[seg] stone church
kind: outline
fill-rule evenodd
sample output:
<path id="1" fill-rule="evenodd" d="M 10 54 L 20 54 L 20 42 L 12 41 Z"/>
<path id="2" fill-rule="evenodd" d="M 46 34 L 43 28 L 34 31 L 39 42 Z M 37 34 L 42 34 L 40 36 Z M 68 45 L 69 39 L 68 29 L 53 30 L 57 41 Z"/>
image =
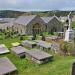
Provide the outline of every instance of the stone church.
<path id="1" fill-rule="evenodd" d="M 40 17 L 36 15 L 32 15 L 30 16 L 21 16 L 16 19 L 13 26 L 15 31 L 17 31 L 19 34 L 24 35 L 29 35 L 36 34 L 40 34 L 44 32 L 52 33 L 53 32 L 59 32 L 63 30 L 63 25 L 59 19 L 59 18 L 55 16 L 51 17 Z"/>

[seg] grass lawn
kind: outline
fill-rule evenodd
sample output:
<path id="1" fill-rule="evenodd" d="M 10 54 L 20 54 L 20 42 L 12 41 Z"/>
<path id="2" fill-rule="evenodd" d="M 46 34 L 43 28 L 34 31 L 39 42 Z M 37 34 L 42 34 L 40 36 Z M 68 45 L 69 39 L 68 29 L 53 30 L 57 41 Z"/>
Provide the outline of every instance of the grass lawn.
<path id="1" fill-rule="evenodd" d="M 75 22 L 72 22 L 72 26 L 75 30 Z"/>
<path id="2" fill-rule="evenodd" d="M 54 57 L 53 61 L 50 62 L 46 64 L 40 65 L 36 64 L 31 61 L 30 61 L 25 58 L 26 59 L 21 59 L 10 53 L 11 54 L 0 55 L 0 57 L 7 56 L 16 66 L 18 70 L 19 74 L 20 75 L 71 75 L 72 62 L 75 60 L 75 57 L 71 56 L 65 56 L 67 57 L 61 56 L 58 54 L 54 54 L 53 53 Z M 13 42 L 20 42 L 19 38 L 10 39 L 12 38 L 8 38 L 6 39 L 0 40 L 0 43 L 4 43 L 10 50 L 11 44 Z"/>

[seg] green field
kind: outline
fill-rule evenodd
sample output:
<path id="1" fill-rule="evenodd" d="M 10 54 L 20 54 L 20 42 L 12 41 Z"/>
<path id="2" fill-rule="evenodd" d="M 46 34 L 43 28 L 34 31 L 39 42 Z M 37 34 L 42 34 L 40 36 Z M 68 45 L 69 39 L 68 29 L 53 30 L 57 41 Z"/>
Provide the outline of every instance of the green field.
<path id="1" fill-rule="evenodd" d="M 33 62 L 26 59 L 27 58 L 21 59 L 10 53 L 11 54 L 0 55 L 0 57 L 2 57 L 7 56 L 13 63 L 13 65 L 14 63 L 17 68 L 19 73 L 19 75 L 71 75 L 72 64 L 75 59 L 75 57 L 71 56 L 61 56 L 58 54 L 54 54 L 53 53 L 54 57 L 53 61 L 50 61 L 49 63 L 41 65 L 39 65 Z M 11 46 L 11 43 L 14 42 L 20 42 L 20 40 L 17 36 L 17 38 L 9 38 L 1 40 L 0 39 L 0 43 L 4 43 L 10 50 Z"/>

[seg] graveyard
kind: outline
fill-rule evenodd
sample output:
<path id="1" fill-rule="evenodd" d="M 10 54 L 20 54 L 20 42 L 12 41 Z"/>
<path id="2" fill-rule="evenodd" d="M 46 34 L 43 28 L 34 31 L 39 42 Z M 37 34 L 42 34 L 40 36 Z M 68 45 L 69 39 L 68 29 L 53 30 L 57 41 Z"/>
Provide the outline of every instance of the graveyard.
<path id="1" fill-rule="evenodd" d="M 75 39 L 74 34 L 75 34 L 74 30 L 75 26 L 74 27 L 75 23 L 73 21 L 73 24 L 70 17 L 71 13 L 71 11 L 67 17 L 68 21 L 68 23 L 66 27 L 64 26 L 64 31 L 62 32 L 58 32 L 59 30 L 57 26 L 57 30 L 56 32 L 56 27 L 53 27 L 51 33 L 42 31 L 39 28 L 39 23 L 41 23 L 37 20 L 40 20 L 42 24 L 43 23 L 44 23 L 40 17 L 36 16 L 22 16 L 22 19 L 28 20 L 32 19 L 31 24 L 33 24 L 33 28 L 31 30 L 31 35 L 29 34 L 30 32 L 26 32 L 28 33 L 27 35 L 21 34 L 25 31 L 20 29 L 16 32 L 13 28 L 9 28 L 0 31 L 0 64 L 0 74 L 5 75 L 5 74 L 12 75 L 43 75 L 74 75 L 74 68 L 75 54 Z M 53 21 L 55 18 L 56 22 L 59 22 L 59 20 L 54 14 L 52 22 L 52 23 L 56 23 L 54 22 Z M 46 18 L 47 20 L 51 18 L 48 17 L 47 17 L 43 19 L 45 20 Z M 70 27 L 73 25 L 74 28 Z M 63 27 L 60 29 L 61 31 L 63 28 Z M 20 28 L 18 24 L 17 26 Z M 38 23 L 35 22 L 37 21 Z M 33 19 L 31 18 L 35 18 Z M 28 24 L 30 25 L 30 23 Z M 33 30 L 33 34 L 32 32 Z M 65 29 L 66 28 L 66 31 Z"/>
<path id="2" fill-rule="evenodd" d="M 33 61 L 28 60 L 25 58 L 23 59 L 19 58 L 13 54 L 12 53 L 8 53 L 6 54 L 0 55 L 0 58 L 3 57 L 7 56 L 11 61 L 17 68 L 18 72 L 18 75 L 40 75 L 38 74 L 47 75 L 64 75 L 62 74 L 66 75 L 70 75 L 72 70 L 72 64 L 75 59 L 75 57 L 73 56 L 65 56 L 61 55 L 58 53 L 54 54 L 56 53 L 49 51 L 48 53 L 52 55 L 53 55 L 53 60 L 45 64 L 39 65 L 38 64 L 33 62 Z M 1 35 L 2 36 L 4 36 L 1 38 L 0 42 L 1 44 L 5 44 L 7 48 L 11 51 L 12 43 L 17 42 L 21 43 L 20 37 L 16 37 L 10 38 L 12 37 L 6 38 L 8 39 L 3 38 L 5 36 L 2 32 Z M 28 40 L 29 39 L 28 36 L 24 36 L 25 40 Z M 25 47 L 25 48 L 30 49 L 30 48 Z"/>
<path id="3" fill-rule="evenodd" d="M 0 0 L 0 75 L 75 75 L 75 0 Z"/>

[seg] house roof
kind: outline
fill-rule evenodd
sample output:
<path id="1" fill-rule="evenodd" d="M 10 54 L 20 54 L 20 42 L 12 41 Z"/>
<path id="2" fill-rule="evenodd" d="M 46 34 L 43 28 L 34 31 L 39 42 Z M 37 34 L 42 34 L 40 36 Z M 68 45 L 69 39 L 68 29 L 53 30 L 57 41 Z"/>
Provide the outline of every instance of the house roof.
<path id="1" fill-rule="evenodd" d="M 17 69 L 11 62 L 7 57 L 3 57 L 1 58 L 0 59 L 0 75 L 4 75 L 11 72 L 18 70 Z"/>
<path id="2" fill-rule="evenodd" d="M 14 21 L 16 19 L 14 18 L 0 18 L 0 23 L 9 23 Z"/>
<path id="3" fill-rule="evenodd" d="M 34 58 L 38 60 L 42 60 L 47 58 L 51 58 L 53 56 L 43 51 L 37 49 L 33 49 L 27 52 L 27 53 Z"/>
<path id="4" fill-rule="evenodd" d="M 12 50 L 14 53 L 19 54 L 27 52 L 28 50 L 20 46 L 15 46 L 17 47 L 13 47 Z"/>
<path id="5" fill-rule="evenodd" d="M 15 23 L 19 24 L 26 25 L 30 22 L 32 21 L 32 18 L 33 20 L 36 16 L 37 15 L 32 15 L 30 16 L 21 16 L 17 19 L 16 19 Z"/>
<path id="6" fill-rule="evenodd" d="M 53 17 L 41 17 L 45 23 L 49 23 L 53 18 L 56 18 L 58 20 L 60 19 L 56 16 L 51 16 Z"/>

